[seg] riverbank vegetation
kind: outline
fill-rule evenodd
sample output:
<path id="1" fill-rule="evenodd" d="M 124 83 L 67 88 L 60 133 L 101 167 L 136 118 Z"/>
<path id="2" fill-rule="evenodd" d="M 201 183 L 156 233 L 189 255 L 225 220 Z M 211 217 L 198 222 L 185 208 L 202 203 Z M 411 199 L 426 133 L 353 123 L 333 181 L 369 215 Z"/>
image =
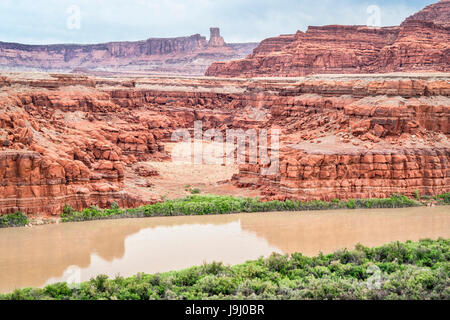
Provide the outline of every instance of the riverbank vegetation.
<path id="1" fill-rule="evenodd" d="M 450 279 L 449 275 L 450 261 L 450 238 L 437 240 L 422 240 L 418 242 L 392 243 L 371 249 L 358 244 L 353 251 L 342 250 L 326 255 L 321 254 L 312 258 L 296 253 L 290 256 L 273 254 L 269 257 L 230 267 L 217 262 L 189 268 L 185 270 L 151 275 L 141 273 L 129 278 L 117 277 L 113 280 L 101 274 L 87 282 L 76 285 L 60 283 L 49 285 L 44 288 L 17 290 L 10 294 L 0 295 L 0 299 L 18 300 L 23 299 L 143 299 L 278 299 L 431 299 L 450 300 Z"/>
<path id="2" fill-rule="evenodd" d="M 446 205 L 450 205 L 450 192 L 442 194 L 441 194 L 434 197 L 432 198 L 435 199 L 438 203 L 439 204 Z"/>
<path id="3" fill-rule="evenodd" d="M 262 201 L 258 199 L 227 196 L 201 195 L 192 195 L 182 199 L 172 200 L 131 209 L 121 209 L 114 203 L 110 209 L 100 209 L 94 206 L 78 212 L 69 206 L 66 206 L 61 217 L 63 222 L 83 221 L 90 220 L 120 218 L 189 215 L 199 215 L 222 214 L 250 212 L 298 211 L 311 210 L 346 209 L 371 208 L 395 208 L 420 206 L 420 203 L 402 195 L 393 195 L 389 198 L 385 199 L 364 199 L 350 200 L 346 201 L 337 199 L 330 202 L 318 201 L 311 201 L 305 202 L 292 200 L 280 201 Z"/>
<path id="4" fill-rule="evenodd" d="M 152 217 L 155 216 L 201 215 L 259 212 L 323 210 L 344 209 L 395 208 L 436 205 L 450 205 L 450 192 L 435 196 L 417 196 L 415 201 L 403 195 L 393 195 L 389 198 L 379 199 L 334 200 L 329 202 L 321 201 L 311 201 L 305 202 L 293 200 L 279 201 L 262 201 L 256 198 L 250 198 L 193 194 L 181 199 L 171 200 L 130 209 L 122 209 L 114 202 L 109 209 L 101 209 L 95 206 L 79 211 L 75 210 L 68 205 L 65 206 L 61 217 L 61 222 L 71 222 L 105 219 Z M 0 228 L 24 226 L 28 225 L 30 221 L 25 214 L 19 212 L 14 214 L 0 215 Z M 31 224 L 35 220 L 31 219 Z"/>
<path id="5" fill-rule="evenodd" d="M 27 217 L 24 213 L 20 212 L 19 212 L 12 214 L 0 215 L 0 228 L 13 227 L 17 227 L 24 226 L 28 225 L 29 222 Z"/>

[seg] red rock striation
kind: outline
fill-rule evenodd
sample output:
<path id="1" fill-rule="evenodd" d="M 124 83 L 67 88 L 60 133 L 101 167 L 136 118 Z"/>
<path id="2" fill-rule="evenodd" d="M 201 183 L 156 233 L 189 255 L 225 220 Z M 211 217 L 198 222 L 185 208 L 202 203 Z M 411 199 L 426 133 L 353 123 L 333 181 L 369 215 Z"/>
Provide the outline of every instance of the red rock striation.
<path id="1" fill-rule="evenodd" d="M 128 78 L 118 79 L 63 75 L 31 74 L 9 74 L 0 78 L 0 214 L 21 210 L 27 213 L 59 214 L 66 203 L 78 209 L 93 205 L 108 207 L 113 201 L 128 208 L 161 200 L 148 190 L 152 177 L 159 173 L 143 162 L 150 160 L 169 161 L 163 145 L 176 129 L 193 127 L 194 120 L 202 120 L 203 130 L 215 128 L 225 133 L 226 129 L 281 129 L 279 170 L 271 176 L 261 176 L 262 164 L 242 164 L 232 182 L 238 186 L 259 188 L 267 198 L 326 199 L 389 196 L 392 192 L 434 194 L 450 191 L 449 148 L 450 87 L 447 74 L 424 75 L 314 76 L 303 79 L 277 79 L 261 80 L 189 78 Z M 129 181 L 139 177 L 139 182 Z"/>
<path id="2" fill-rule="evenodd" d="M 299 31 L 294 35 L 286 35 L 265 40 L 246 59 L 228 62 L 218 62 L 211 65 L 206 72 L 206 76 L 236 77 L 277 76 L 294 77 L 315 74 L 357 74 L 372 73 L 436 71 L 448 72 L 450 68 L 450 27 L 448 22 L 450 14 L 450 1 L 446 0 L 429 6 L 407 19 L 398 27 L 391 27 L 375 28 L 363 26 L 343 26 L 335 25 L 319 27 L 309 27 L 305 33 Z"/>
<path id="3" fill-rule="evenodd" d="M 450 0 L 440 0 L 439 2 L 428 6 L 419 12 L 411 16 L 404 21 L 402 25 L 409 24 L 414 21 L 425 21 L 432 22 L 439 25 L 446 26 L 450 26 L 450 15 L 449 4 Z"/>
<path id="4" fill-rule="evenodd" d="M 193 75 L 203 75 L 207 67 L 214 61 L 227 61 L 244 57 L 250 53 L 256 47 L 257 43 L 226 44 L 221 36 L 219 28 L 211 28 L 211 37 L 208 43 L 205 37 L 198 34 L 187 37 L 167 38 L 151 38 L 144 41 L 128 42 L 114 42 L 89 45 L 67 44 L 45 45 L 29 45 L 0 42 L 0 69 L 19 71 L 50 71 L 65 72 L 73 70 L 78 73 L 106 74 L 113 73 L 161 73 Z"/>
<path id="5" fill-rule="evenodd" d="M 374 79 L 350 77 L 344 80 L 342 76 L 333 78 L 312 78 L 300 82 L 297 88 L 282 92 L 271 106 L 271 126 L 283 127 L 280 148 L 280 169 L 273 175 L 263 176 L 260 169 L 269 166 L 261 164 L 247 164 L 240 166 L 240 173 L 234 177 L 235 184 L 244 187 L 258 186 L 269 199 L 325 200 L 359 198 L 386 197 L 399 192 L 413 197 L 416 190 L 421 194 L 430 195 L 449 191 L 450 187 L 449 165 L 450 161 L 450 146 L 448 142 L 450 106 L 448 81 L 392 78 Z"/>
<path id="6" fill-rule="evenodd" d="M 114 201 L 124 206 L 131 206 L 136 204 L 135 200 L 119 193 L 124 173 L 122 164 L 103 161 L 96 165 L 96 175 L 91 174 L 90 170 L 83 162 L 76 160 L 70 161 L 66 159 L 55 159 L 41 156 L 38 152 L 16 150 L 0 152 L 0 176 L 1 180 L 0 187 L 0 207 L 2 213 L 11 213 L 21 210 L 27 213 L 62 213 L 65 203 L 79 209 L 95 205 L 103 207 L 110 205 Z"/>

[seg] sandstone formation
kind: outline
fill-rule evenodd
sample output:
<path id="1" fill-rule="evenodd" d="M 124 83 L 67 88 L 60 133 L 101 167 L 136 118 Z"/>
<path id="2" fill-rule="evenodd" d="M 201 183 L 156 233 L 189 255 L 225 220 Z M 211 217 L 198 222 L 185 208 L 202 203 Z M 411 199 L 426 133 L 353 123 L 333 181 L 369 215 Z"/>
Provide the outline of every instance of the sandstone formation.
<path id="1" fill-rule="evenodd" d="M 293 77 L 315 74 L 353 74 L 397 72 L 450 71 L 450 0 L 441 0 L 407 19 L 399 27 L 391 27 L 375 28 L 364 26 L 348 26 L 334 25 L 319 27 L 309 27 L 306 32 L 298 31 L 293 35 L 285 35 L 265 40 L 245 59 L 228 62 L 217 62 L 211 65 L 206 72 L 206 76 L 233 77 L 278 76 Z"/>
<path id="2" fill-rule="evenodd" d="M 261 162 L 242 164 L 231 182 L 237 186 L 260 189 L 267 199 L 278 199 L 325 200 L 389 196 L 393 193 L 431 195 L 450 191 L 450 88 L 448 74 L 402 74 L 359 76 L 311 76 L 301 79 L 230 79 L 166 77 L 138 78 L 106 78 L 56 74 L 9 74 L 0 76 L 0 213 L 10 213 L 20 210 L 27 213 L 60 214 L 66 203 L 79 210 L 92 205 L 108 207 L 113 201 L 126 208 L 161 200 L 147 190 L 158 171 L 142 162 L 149 160 L 171 161 L 163 146 L 176 129 L 185 128 L 192 130 L 195 120 L 202 120 L 203 130 L 216 128 L 225 134 L 227 129 L 280 129 L 279 170 L 268 176 L 261 174 L 261 168 L 269 165 Z M 144 177 L 147 182 L 139 184 L 129 177 Z"/>
<path id="3" fill-rule="evenodd" d="M 89 45 L 67 44 L 45 45 L 29 45 L 0 42 L 0 70 L 29 71 L 48 71 L 65 72 L 73 70 L 77 73 L 98 74 L 106 75 L 118 73 L 123 74 L 156 74 L 161 73 L 170 74 L 203 75 L 207 67 L 214 61 L 227 61 L 245 57 L 256 47 L 257 43 L 226 44 L 218 28 L 211 28 L 211 36 L 209 42 L 202 36 L 198 34 L 187 37 L 169 38 L 151 38 L 144 41 L 130 42 L 114 42 Z"/>
<path id="4" fill-rule="evenodd" d="M 432 21 L 433 23 L 447 27 L 450 26 L 450 19 L 449 0 L 440 0 L 439 2 L 432 5 L 428 6 L 419 12 L 406 19 L 403 25 L 408 24 L 413 21 L 428 21 L 428 22 Z"/>
<path id="5" fill-rule="evenodd" d="M 210 28 L 210 39 L 208 43 L 208 47 L 224 47 L 226 44 L 223 38 L 223 37 L 220 36 L 220 29 L 218 28 Z"/>

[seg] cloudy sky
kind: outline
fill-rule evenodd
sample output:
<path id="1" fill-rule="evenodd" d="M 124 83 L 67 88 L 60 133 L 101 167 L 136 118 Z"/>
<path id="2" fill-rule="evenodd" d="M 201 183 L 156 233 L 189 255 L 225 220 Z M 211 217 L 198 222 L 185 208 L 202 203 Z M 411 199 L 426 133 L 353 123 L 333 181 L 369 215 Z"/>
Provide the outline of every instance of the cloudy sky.
<path id="1" fill-rule="evenodd" d="M 38 0 L 0 0 L 0 41 L 36 44 L 63 43 L 94 43 L 111 41 L 140 40 L 152 37 L 172 37 L 189 35 L 198 33 L 209 37 L 209 27 L 216 26 L 221 28 L 221 32 L 227 42 L 239 42 L 260 41 L 265 38 L 281 34 L 294 33 L 298 30 L 305 31 L 308 25 L 345 24 L 354 24 L 365 25 L 371 21 L 383 26 L 400 24 L 405 18 L 437 0 L 258 0 Z"/>

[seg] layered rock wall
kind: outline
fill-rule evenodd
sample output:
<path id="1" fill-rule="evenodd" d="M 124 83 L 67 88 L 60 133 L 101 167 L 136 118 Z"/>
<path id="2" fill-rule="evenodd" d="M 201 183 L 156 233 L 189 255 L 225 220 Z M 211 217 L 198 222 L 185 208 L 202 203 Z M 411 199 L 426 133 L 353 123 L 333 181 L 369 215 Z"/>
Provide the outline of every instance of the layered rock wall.
<path id="1" fill-rule="evenodd" d="M 66 204 L 80 210 L 93 205 L 104 207 L 109 205 L 114 201 L 126 207 L 135 205 L 136 203 L 119 192 L 123 184 L 123 165 L 118 162 L 106 164 L 105 162 L 97 164 L 99 169 L 96 175 L 92 175 L 88 167 L 81 161 L 68 161 L 64 159 L 52 159 L 41 156 L 38 152 L 15 150 L 17 151 L 0 151 L 0 207 L 2 213 L 14 213 L 19 210 L 26 213 L 62 213 L 63 209 Z"/>
<path id="2" fill-rule="evenodd" d="M 270 109 L 271 125 L 282 129 L 281 144 L 278 150 L 271 150 L 279 153 L 279 171 L 270 175 L 262 175 L 262 169 L 270 164 L 245 164 L 240 166 L 240 173 L 233 178 L 237 186 L 246 187 L 258 186 L 269 199 L 327 200 L 388 197 L 395 192 L 411 196 L 418 192 L 422 195 L 431 195 L 446 192 L 450 189 L 450 150 L 448 141 L 450 112 L 449 81 L 397 80 L 370 81 L 352 80 L 343 81 L 341 76 L 339 81 L 324 81 L 310 80 L 302 81 L 296 89 L 290 88 L 281 92 L 281 96 L 275 99 Z"/>
<path id="3" fill-rule="evenodd" d="M 239 177 L 235 177 L 236 183 L 243 187 L 257 185 L 264 189 L 264 193 L 268 198 L 281 200 L 294 199 L 305 201 L 313 200 L 323 200 L 330 201 L 334 199 L 384 198 L 394 194 L 403 194 L 413 197 L 417 191 L 420 195 L 433 195 L 449 191 L 450 182 L 449 171 L 450 148 L 436 150 L 422 149 L 388 150 L 378 151 L 358 150 L 356 147 L 354 151 L 306 153 L 297 150 L 284 153 L 281 159 L 279 174 L 271 176 L 260 176 L 261 165 L 241 165 Z"/>
<path id="4" fill-rule="evenodd" d="M 8 213 L 20 210 L 29 213 L 59 214 L 66 203 L 78 209 L 93 205 L 108 207 L 113 202 L 129 207 L 161 200 L 135 189 L 131 180 L 139 162 L 149 160 L 170 161 L 162 142 L 170 141 L 172 132 L 181 128 L 193 129 L 194 121 L 202 121 L 203 130 L 214 128 L 226 133 L 226 129 L 280 129 L 279 168 L 272 176 L 261 175 L 262 164 L 242 164 L 232 181 L 236 186 L 260 189 L 267 199 L 292 198 L 305 200 L 342 198 L 383 197 L 399 192 L 410 195 L 416 191 L 431 195 L 450 191 L 449 147 L 450 89 L 447 75 L 335 76 L 318 76 L 301 79 L 270 79 L 264 80 L 180 78 L 145 78 L 111 79 L 62 75 L 22 75 L 3 76 L 0 88 L 0 213 Z"/>
<path id="5" fill-rule="evenodd" d="M 250 53 L 256 47 L 257 43 L 247 43 L 226 45 L 218 28 L 212 28 L 210 41 L 198 34 L 187 37 L 165 38 L 151 38 L 143 41 L 127 42 L 114 42 L 88 45 L 68 44 L 44 45 L 28 45 L 16 43 L 0 42 L 0 69 L 18 71 L 74 71 L 78 73 L 97 74 L 108 74 L 115 73 L 134 74 L 143 72 L 195 75 L 203 75 L 207 67 L 214 61 L 227 61 L 244 57 Z"/>
<path id="6" fill-rule="evenodd" d="M 265 40 L 246 59 L 212 64 L 205 74 L 209 76 L 234 77 L 278 76 L 296 77 L 314 74 L 353 74 L 423 71 L 433 71 L 446 72 L 450 71 L 450 31 L 448 20 L 450 13 L 450 1 L 440 1 L 407 19 L 398 27 L 391 27 L 375 28 L 363 26 L 341 26 L 335 25 L 319 27 L 309 27 L 305 33 L 299 31 L 294 35 L 285 35 Z"/>

